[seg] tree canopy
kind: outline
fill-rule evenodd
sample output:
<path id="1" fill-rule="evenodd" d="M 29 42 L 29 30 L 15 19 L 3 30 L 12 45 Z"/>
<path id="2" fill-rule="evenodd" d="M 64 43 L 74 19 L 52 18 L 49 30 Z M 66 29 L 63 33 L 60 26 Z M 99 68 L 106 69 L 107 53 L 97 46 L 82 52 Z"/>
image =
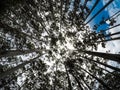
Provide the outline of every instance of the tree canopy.
<path id="1" fill-rule="evenodd" d="M 0 90 L 120 90 L 120 68 L 108 64 L 107 62 L 110 60 L 115 62 L 119 64 L 120 62 L 120 54 L 105 52 L 98 52 L 98 45 L 101 45 L 101 47 L 106 48 L 106 43 L 112 41 L 119 40 L 120 37 L 112 37 L 120 34 L 120 32 L 112 33 L 105 33 L 109 30 L 117 27 L 120 25 L 117 21 L 116 16 L 120 16 L 120 10 L 107 18 L 103 18 L 100 22 L 92 27 L 89 24 L 92 20 L 111 4 L 115 0 L 108 0 L 108 2 L 91 17 L 89 17 L 93 11 L 100 1 L 101 0 L 4 0 L 0 2 Z M 100 30 L 100 32 L 96 32 L 97 28 L 105 24 L 109 20 L 109 27 L 105 29 Z M 92 5 L 91 7 L 88 7 L 88 3 Z M 94 5 L 92 1 L 95 1 Z"/>

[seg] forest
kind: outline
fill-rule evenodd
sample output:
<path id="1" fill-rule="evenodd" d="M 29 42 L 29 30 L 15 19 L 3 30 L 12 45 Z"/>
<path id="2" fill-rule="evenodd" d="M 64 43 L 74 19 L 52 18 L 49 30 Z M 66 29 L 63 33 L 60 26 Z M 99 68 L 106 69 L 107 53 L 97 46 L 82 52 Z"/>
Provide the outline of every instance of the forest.
<path id="1" fill-rule="evenodd" d="M 120 30 L 116 32 L 110 32 L 111 29 L 117 28 L 119 29 L 120 23 L 119 19 L 116 18 L 120 16 L 120 9 L 115 12 L 108 17 L 105 14 L 101 15 L 102 19 L 94 23 L 93 22 L 97 16 L 101 14 L 108 7 L 113 4 L 115 0 L 1 0 L 0 3 L 0 90 L 120 90 L 120 52 L 116 53 L 113 53 L 109 51 L 102 52 L 98 50 L 101 46 L 105 51 L 108 46 L 107 43 L 116 41 L 120 41 Z M 93 14 L 92 13 L 101 1 L 106 1 L 102 7 L 100 8 Z M 105 25 L 106 23 L 109 27 L 98 30 L 100 27 Z M 108 63 L 110 61 L 117 63 L 118 66 L 113 65 Z M 120 49 L 120 47 L 117 48 Z"/>

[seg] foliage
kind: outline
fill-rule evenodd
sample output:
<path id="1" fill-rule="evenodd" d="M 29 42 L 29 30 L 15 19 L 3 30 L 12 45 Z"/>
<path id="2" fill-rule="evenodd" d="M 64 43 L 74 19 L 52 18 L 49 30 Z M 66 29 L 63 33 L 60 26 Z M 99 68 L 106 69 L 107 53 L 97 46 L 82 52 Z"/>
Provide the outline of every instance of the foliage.
<path id="1" fill-rule="evenodd" d="M 115 88 L 119 90 L 119 79 L 115 76 L 119 76 L 120 68 L 115 67 L 107 64 L 108 59 L 113 59 L 113 61 L 120 62 L 120 56 L 117 54 L 111 54 L 107 53 L 93 52 L 97 50 L 99 43 L 104 48 L 106 48 L 106 42 L 120 39 L 119 37 L 117 38 L 106 39 L 109 37 L 120 34 L 120 32 L 116 33 L 110 33 L 106 35 L 104 30 L 101 32 L 97 33 L 93 30 L 97 30 L 98 27 L 105 24 L 108 19 L 110 22 L 108 29 L 117 27 L 116 23 L 117 19 L 112 17 L 107 19 L 103 18 L 98 24 L 93 25 L 93 27 L 89 27 L 86 23 L 87 18 L 100 0 L 96 0 L 95 4 L 90 9 L 87 4 L 93 0 L 84 0 L 84 3 L 82 5 L 81 0 L 74 0 L 72 3 L 71 0 L 3 0 L 0 4 L 0 63 L 0 88 L 3 90 L 92 90 L 96 88 L 102 90 L 106 89 L 111 90 Z M 114 0 L 110 0 L 110 2 L 105 5 L 103 9 L 110 4 Z M 115 73 L 110 72 L 107 68 L 113 69 Z M 73 2 L 73 10 L 71 5 Z M 114 79 L 114 83 L 110 82 Z M 101 9 L 98 14 L 102 11 Z M 98 83 L 100 85 L 97 87 Z"/>

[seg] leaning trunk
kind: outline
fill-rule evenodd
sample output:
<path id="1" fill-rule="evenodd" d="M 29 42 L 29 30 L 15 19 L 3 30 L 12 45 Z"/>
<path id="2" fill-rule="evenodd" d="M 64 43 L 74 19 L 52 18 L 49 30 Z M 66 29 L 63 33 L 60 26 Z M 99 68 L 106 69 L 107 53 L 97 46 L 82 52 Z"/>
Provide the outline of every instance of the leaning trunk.
<path id="1" fill-rule="evenodd" d="M 23 55 L 35 52 L 40 52 L 42 50 L 38 49 L 33 49 L 31 50 L 14 50 L 4 51 L 0 52 L 0 58 L 4 57 L 15 56 L 19 55 Z"/>
<path id="2" fill-rule="evenodd" d="M 99 2 L 99 0 L 96 0 L 96 1 L 92 8 L 86 17 L 86 18 L 85 21 L 91 13 L 98 4 Z"/>
<path id="3" fill-rule="evenodd" d="M 108 90 L 112 90 L 109 86 L 105 84 L 102 80 L 95 76 L 90 73 L 84 69 L 80 67 L 83 71 L 87 73 L 94 78 L 100 83 Z"/>
<path id="4" fill-rule="evenodd" d="M 72 90 L 72 87 L 69 75 L 68 71 L 65 65 L 65 68 L 68 80 L 68 86 L 69 90 Z"/>
<path id="5" fill-rule="evenodd" d="M 120 72 L 120 69 L 106 64 L 101 62 L 97 61 L 87 58 L 84 58 L 90 61 L 92 61 L 96 63 L 104 66 L 114 70 Z"/>
<path id="6" fill-rule="evenodd" d="M 101 57 L 105 59 L 109 59 L 113 61 L 115 61 L 119 63 L 120 63 L 120 55 L 119 54 L 115 54 L 105 53 L 100 52 L 88 51 L 81 51 L 83 52 L 90 55 Z"/>
<path id="7" fill-rule="evenodd" d="M 114 0 L 110 0 L 107 4 L 98 11 L 90 20 L 85 23 L 85 25 L 92 21 L 96 16 L 104 10 L 107 6 L 111 4 Z"/>
<path id="8" fill-rule="evenodd" d="M 17 66 L 6 71 L 0 74 L 0 79 L 5 77 L 13 73 L 17 70 L 21 68 L 30 63 L 34 62 L 36 59 L 40 57 L 41 56 L 38 56 L 34 58 L 29 60 L 30 61 L 27 61 Z"/>
<path id="9" fill-rule="evenodd" d="M 81 85 L 81 83 L 78 78 L 79 77 L 76 77 L 73 73 L 72 71 L 71 73 L 72 75 L 75 79 L 78 84 L 78 85 L 80 89 L 80 90 L 84 90 L 83 89 Z"/>

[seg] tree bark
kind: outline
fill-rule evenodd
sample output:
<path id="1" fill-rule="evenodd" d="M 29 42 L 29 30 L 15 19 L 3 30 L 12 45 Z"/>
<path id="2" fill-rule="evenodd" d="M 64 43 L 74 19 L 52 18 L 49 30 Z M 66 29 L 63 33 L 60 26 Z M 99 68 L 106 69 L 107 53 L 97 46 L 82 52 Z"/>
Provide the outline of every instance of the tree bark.
<path id="1" fill-rule="evenodd" d="M 13 73 L 17 70 L 23 67 L 28 64 L 34 62 L 37 58 L 41 57 L 39 55 L 38 56 L 32 59 L 30 59 L 30 60 L 23 63 L 17 66 L 6 71 L 0 74 L 0 79 L 1 79 Z"/>
<path id="2" fill-rule="evenodd" d="M 86 17 L 86 18 L 85 21 L 91 13 L 97 5 L 99 2 L 99 0 L 96 0 L 96 1 L 92 8 Z"/>
<path id="3" fill-rule="evenodd" d="M 7 52 L 7 50 L 3 52 L 0 52 L 0 58 L 4 57 L 8 57 L 13 56 L 22 55 L 30 53 L 43 51 L 44 50 L 37 49 L 33 49 L 31 50 L 8 50 Z"/>
<path id="4" fill-rule="evenodd" d="M 120 63 L 120 55 L 119 54 L 115 54 L 105 53 L 100 52 L 88 51 L 80 51 L 90 55 L 101 57 L 105 59 L 109 59 L 113 61 L 117 61 L 116 62 Z"/>
<path id="5" fill-rule="evenodd" d="M 109 37 L 115 35 L 120 34 L 120 32 L 116 32 L 114 33 L 103 36 L 105 37 Z"/>
<path id="6" fill-rule="evenodd" d="M 120 37 L 115 37 L 117 38 L 113 38 L 106 40 L 98 41 L 95 43 L 105 42 L 117 40 L 120 40 Z"/>
<path id="7" fill-rule="evenodd" d="M 22 75 L 25 71 L 28 71 L 26 70 L 21 73 L 15 76 L 9 80 L 5 83 L 2 83 L 0 86 L 0 88 L 2 88 L 6 86 L 8 84 L 14 80 L 18 77 Z M 17 81 L 16 80 L 16 82 L 17 82 Z"/>
<path id="8" fill-rule="evenodd" d="M 115 76 L 117 75 L 104 68 L 100 67 L 98 68 L 100 68 L 106 72 L 114 76 L 118 77 L 119 76 Z"/>
<path id="9" fill-rule="evenodd" d="M 120 24 L 118 24 L 116 25 L 106 29 L 102 30 L 102 34 L 103 33 L 109 30 L 117 27 L 120 26 Z"/>
<path id="10" fill-rule="evenodd" d="M 68 86 L 69 90 L 73 90 L 72 87 L 71 82 L 68 71 L 65 65 L 65 68 L 68 80 Z"/>
<path id="11" fill-rule="evenodd" d="M 80 89 L 80 90 L 84 90 L 81 85 L 81 82 L 77 79 L 79 78 L 72 73 L 74 72 L 71 72 L 72 75 L 75 79 L 78 84 L 78 85 Z"/>
<path id="12" fill-rule="evenodd" d="M 112 90 L 109 86 L 105 84 L 102 80 L 95 76 L 90 73 L 84 69 L 80 67 L 80 69 L 81 69 L 85 72 L 87 73 L 94 78 L 101 84 L 108 90 Z"/>
<path id="13" fill-rule="evenodd" d="M 93 90 L 91 88 L 82 77 L 81 79 L 85 84 L 88 88 L 89 90 Z"/>
<path id="14" fill-rule="evenodd" d="M 88 88 L 90 90 L 92 90 L 90 86 L 88 85 L 84 79 L 84 77 L 83 79 L 80 75 L 80 73 L 78 73 L 75 69 L 76 74 L 80 76 L 77 78 L 80 78 L 85 84 Z"/>
<path id="15" fill-rule="evenodd" d="M 6 24 L 1 22 L 0 20 L 0 27 L 4 29 L 5 31 L 16 34 L 20 34 L 26 37 L 28 37 L 32 39 L 32 38 L 38 41 L 43 41 L 38 39 L 37 38 L 27 34 L 23 32 L 20 32 L 22 31 L 15 28 L 13 28 Z"/>
<path id="16" fill-rule="evenodd" d="M 110 20 L 111 19 L 119 13 L 120 13 L 120 10 L 118 11 L 107 19 L 104 21 Z"/>
<path id="17" fill-rule="evenodd" d="M 66 0 L 65 3 L 65 12 L 67 12 L 69 7 L 70 0 Z"/>
<path id="18" fill-rule="evenodd" d="M 106 64 L 101 62 L 97 61 L 87 58 L 83 57 L 86 59 L 90 61 L 92 61 L 99 64 L 109 68 L 114 70 L 120 72 L 120 69 Z"/>

